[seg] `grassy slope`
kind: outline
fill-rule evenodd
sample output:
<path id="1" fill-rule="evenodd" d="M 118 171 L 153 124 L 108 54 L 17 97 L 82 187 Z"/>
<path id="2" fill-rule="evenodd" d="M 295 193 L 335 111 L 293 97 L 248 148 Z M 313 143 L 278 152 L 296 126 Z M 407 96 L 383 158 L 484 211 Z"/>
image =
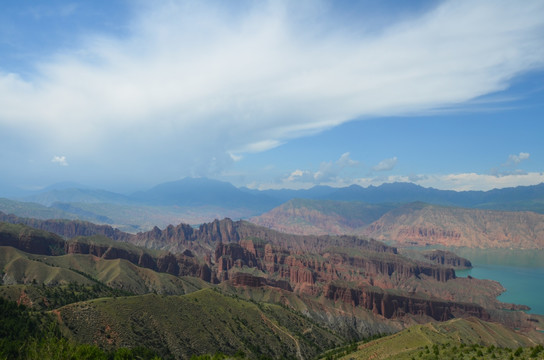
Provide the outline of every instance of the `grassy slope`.
<path id="1" fill-rule="evenodd" d="M 182 296 L 161 296 L 152 294 L 132 297 L 112 299 L 102 299 L 69 305 L 60 309 L 59 313 L 67 334 L 79 342 L 96 343 L 105 348 L 142 345 L 165 355 L 169 353 L 179 357 L 186 357 L 196 354 L 214 353 L 218 351 L 233 354 L 240 350 L 254 359 L 259 353 L 274 358 L 312 357 L 326 349 L 341 343 L 341 339 L 313 324 L 305 317 L 276 305 L 254 303 L 221 294 L 210 289 L 206 289 Z"/>
<path id="2" fill-rule="evenodd" d="M 74 283 L 89 285 L 96 283 L 93 279 L 114 288 L 138 294 L 153 292 L 171 294 L 184 294 L 197 290 L 210 285 L 196 278 L 178 277 L 164 273 L 159 273 L 149 269 L 139 267 L 125 260 L 118 259 L 112 260 L 106 260 L 89 255 L 73 254 L 58 256 L 48 256 L 28 254 L 10 247 L 0 247 L 0 268 L 3 273 L 3 284 L 7 285 L 18 284 L 45 284 L 50 286 Z"/>
<path id="3" fill-rule="evenodd" d="M 538 344 L 528 337 L 508 329 L 499 324 L 486 322 L 472 318 L 468 319 L 456 319 L 443 323 L 430 323 L 422 325 L 416 325 L 393 335 L 364 344 L 360 344 L 356 351 L 340 358 L 345 359 L 366 359 L 371 358 L 376 359 L 447 358 L 451 355 L 457 354 L 458 358 L 465 358 L 470 359 L 473 355 L 477 357 L 478 346 L 473 348 L 465 345 L 476 344 L 483 346 L 493 346 L 499 348 L 506 348 L 531 347 Z M 433 345 L 438 345 L 434 347 L 439 353 L 437 357 L 433 353 Z M 464 354 L 460 347 L 472 349 Z M 504 352 L 505 358 L 509 358 L 510 353 Z M 487 353 L 487 348 L 484 352 L 491 358 L 491 353 Z M 494 355 L 500 359 L 498 352 Z M 458 350 L 453 349 L 454 345 Z"/>
<path id="4" fill-rule="evenodd" d="M 1 198 L 0 199 L 0 211 L 1 211 L 7 214 L 13 214 L 22 217 L 30 217 L 40 219 L 62 218 L 69 219 L 76 219 L 75 215 L 66 212 L 59 209 L 49 207 L 35 203 L 29 202 L 23 202 Z"/>
<path id="5" fill-rule="evenodd" d="M 39 236 L 44 238 L 61 239 L 60 237 L 56 235 L 46 231 L 37 229 L 21 224 L 13 224 L 4 222 L 0 222 L 0 235 L 4 234 L 10 235 L 14 237 L 19 238 L 23 236 L 32 237 Z"/>
<path id="6" fill-rule="evenodd" d="M 47 259 L 52 257 L 31 255 L 10 247 L 0 247 L 0 267 L 3 275 L 2 284 L 8 285 L 35 282 L 39 284 L 43 283 L 49 285 L 66 284 L 72 282 L 91 285 L 92 281 L 84 276 L 66 268 L 51 266 L 46 263 Z"/>

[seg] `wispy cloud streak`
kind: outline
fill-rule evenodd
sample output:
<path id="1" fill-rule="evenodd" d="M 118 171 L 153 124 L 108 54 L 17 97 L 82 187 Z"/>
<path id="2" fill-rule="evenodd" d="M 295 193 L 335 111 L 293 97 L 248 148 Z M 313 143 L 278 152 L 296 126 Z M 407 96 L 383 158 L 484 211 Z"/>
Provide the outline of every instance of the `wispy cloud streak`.
<path id="1" fill-rule="evenodd" d="M 523 5 L 509 1 L 460 1 L 445 2 L 427 13 L 392 24 L 376 33 L 347 31 L 338 23 L 319 12 L 306 11 L 310 18 L 302 21 L 293 6 L 312 6 L 283 2 L 258 3 L 236 12 L 214 3 L 164 1 L 152 8 L 143 6 L 130 25 L 131 35 L 125 39 L 92 34 L 85 36 L 80 47 L 56 52 L 37 66 L 35 75 L 25 79 L 14 73 L 0 72 L 0 128 L 18 132 L 27 145 L 54 153 L 61 152 L 95 163 L 106 157 L 112 162 L 104 165 L 123 173 L 128 169 L 164 166 L 148 159 L 168 159 L 173 177 L 192 171 L 205 175 L 227 166 L 245 153 L 264 151 L 294 138 L 322 131 L 357 118 L 411 114 L 463 103 L 476 97 L 505 89 L 515 76 L 544 66 L 544 2 L 524 1 Z M 29 128 L 41 134 L 38 145 L 24 136 Z"/>

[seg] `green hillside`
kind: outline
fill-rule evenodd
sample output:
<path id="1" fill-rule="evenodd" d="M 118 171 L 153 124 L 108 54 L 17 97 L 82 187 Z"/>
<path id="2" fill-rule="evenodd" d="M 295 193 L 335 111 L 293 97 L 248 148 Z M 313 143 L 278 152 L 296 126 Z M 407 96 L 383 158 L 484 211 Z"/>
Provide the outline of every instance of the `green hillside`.
<path id="1" fill-rule="evenodd" d="M 225 295 L 216 290 L 204 289 L 185 296 L 163 296 L 151 294 L 141 296 L 101 299 L 69 305 L 59 309 L 59 315 L 62 322 L 64 334 L 80 343 L 94 343 L 106 349 L 112 349 L 123 346 L 133 347 L 140 345 L 155 351 L 163 356 L 171 355 L 185 358 L 194 355 L 221 352 L 232 355 L 243 353 L 250 358 L 312 358 L 326 349 L 342 344 L 342 339 L 332 333 L 317 326 L 306 317 L 277 305 L 262 303 L 256 303 Z"/>
<path id="2" fill-rule="evenodd" d="M 150 292 L 156 292 L 162 294 L 185 294 L 211 285 L 197 278 L 189 277 L 178 277 L 165 273 L 161 273 L 134 265 L 128 261 L 121 259 L 106 260 L 89 255 L 73 254 L 58 256 L 49 256 L 28 254 L 10 247 L 0 247 L 0 268 L 3 274 L 2 285 L 9 285 L 19 284 L 56 286 L 74 283 L 91 286 L 100 283 L 112 288 L 121 290 L 136 294 L 142 294 Z"/>
<path id="3" fill-rule="evenodd" d="M 77 216 L 56 208 L 53 208 L 31 202 L 22 202 L 4 198 L 0 198 L 0 211 L 1 211 L 7 214 L 13 214 L 22 217 L 30 217 L 40 219 L 51 219 L 55 218 L 76 219 Z"/>
<path id="4" fill-rule="evenodd" d="M 506 328 L 500 324 L 487 322 L 473 318 L 467 319 L 456 319 L 441 323 L 429 323 L 422 325 L 416 325 L 390 336 L 366 343 L 362 343 L 347 349 L 339 349 L 327 352 L 322 358 L 349 359 L 470 359 L 491 359 L 534 358 L 542 359 L 544 355 L 542 348 L 537 342 L 527 336 Z M 539 334 L 533 334 L 537 339 Z"/>

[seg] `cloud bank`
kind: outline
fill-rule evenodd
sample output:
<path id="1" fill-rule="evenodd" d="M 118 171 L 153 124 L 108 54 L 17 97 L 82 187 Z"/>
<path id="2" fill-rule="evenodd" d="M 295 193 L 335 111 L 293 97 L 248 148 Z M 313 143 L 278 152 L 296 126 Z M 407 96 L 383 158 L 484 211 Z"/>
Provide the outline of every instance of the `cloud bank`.
<path id="1" fill-rule="evenodd" d="M 81 47 L 53 51 L 50 56 L 35 65 L 34 73 L 24 77 L 0 66 L 0 129 L 11 134 L 34 153 L 64 154 L 89 167 L 100 164 L 101 170 L 115 175 L 160 172 L 167 178 L 216 174 L 247 153 L 265 151 L 291 139 L 316 133 L 354 119 L 395 115 L 407 115 L 454 105 L 507 88 L 515 76 L 544 66 L 544 2 L 526 0 L 523 5 L 510 1 L 480 1 L 459 0 L 445 2 L 423 14 L 401 20 L 374 32 L 356 24 L 346 28 L 340 20 L 316 9 L 335 4 L 279 1 L 256 2 L 234 10 L 219 2 L 168 1 L 139 4 L 127 37 L 122 39 L 104 34 L 88 34 L 81 38 Z M 326 165 L 312 176 L 325 181 L 335 174 Z M 389 159 L 387 163 L 376 165 L 376 171 L 392 168 L 396 160 Z M 522 153 L 510 161 L 522 160 Z"/>
<path id="2" fill-rule="evenodd" d="M 364 187 L 371 185 L 379 185 L 384 183 L 401 182 L 411 182 L 426 187 L 432 187 L 437 189 L 446 190 L 466 191 L 471 190 L 483 190 L 485 191 L 500 188 L 535 185 L 544 182 L 544 173 L 533 172 L 522 174 L 511 174 L 502 176 L 498 176 L 486 174 L 470 173 L 442 174 L 431 174 L 408 176 L 395 175 L 386 177 L 360 178 L 354 180 L 354 183 Z"/>

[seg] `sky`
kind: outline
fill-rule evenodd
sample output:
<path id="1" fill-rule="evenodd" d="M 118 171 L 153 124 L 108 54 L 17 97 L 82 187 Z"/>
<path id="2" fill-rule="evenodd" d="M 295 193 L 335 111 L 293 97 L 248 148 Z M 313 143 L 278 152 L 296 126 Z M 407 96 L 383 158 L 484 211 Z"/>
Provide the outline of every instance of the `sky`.
<path id="1" fill-rule="evenodd" d="M 0 1 L 0 168 L 0 194 L 39 189 L 55 183 L 68 181 L 125 193 L 190 176 L 213 178 L 252 188 L 308 188 L 314 186 L 378 185 L 385 182 L 408 181 L 427 187 L 458 190 L 485 190 L 544 182 L 544 2 L 540 0 L 518 2 L 497 0 L 415 1 L 253 1 L 249 0 L 215 1 L 99 1 Z"/>

